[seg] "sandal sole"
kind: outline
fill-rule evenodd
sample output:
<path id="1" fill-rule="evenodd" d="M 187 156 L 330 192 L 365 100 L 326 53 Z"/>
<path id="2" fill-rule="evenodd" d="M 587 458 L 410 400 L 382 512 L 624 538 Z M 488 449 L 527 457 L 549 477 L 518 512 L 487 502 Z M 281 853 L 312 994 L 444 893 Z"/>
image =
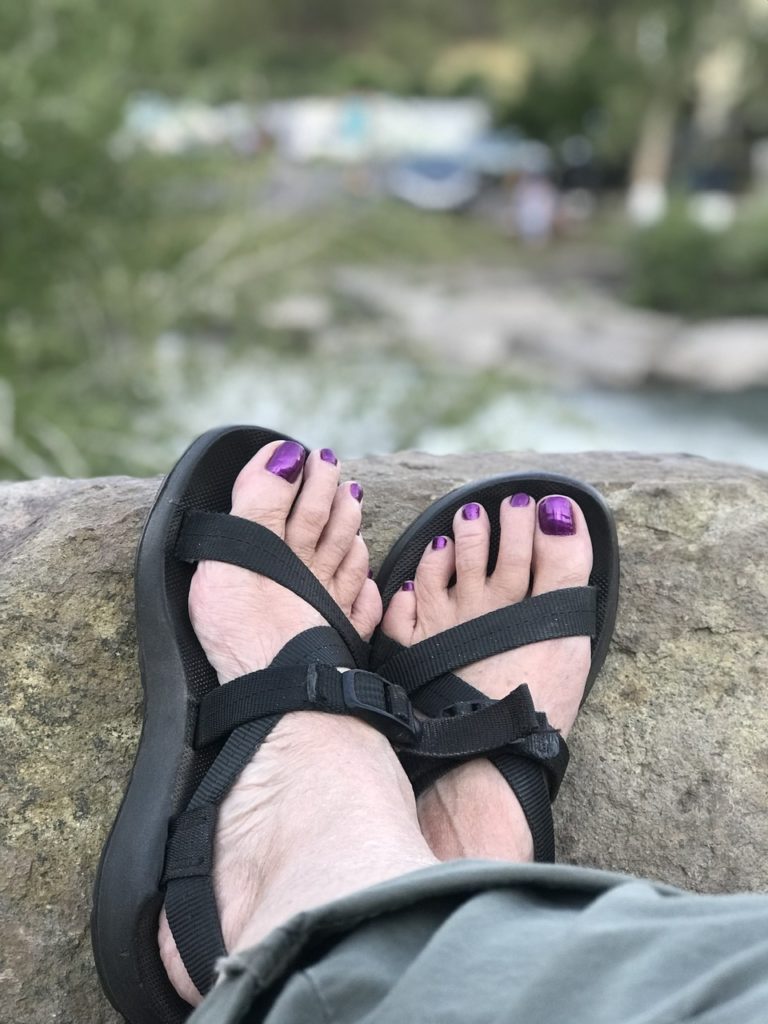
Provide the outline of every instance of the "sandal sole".
<path id="1" fill-rule="evenodd" d="M 194 567 L 174 558 L 174 548 L 184 509 L 192 507 L 221 512 L 230 512 L 232 488 L 239 471 L 261 447 L 273 440 L 292 438 L 262 428 L 238 426 L 210 430 L 193 442 L 166 477 L 149 512 L 138 547 L 135 565 L 136 626 L 144 702 L 143 724 L 135 760 L 120 808 L 103 849 L 94 886 L 91 925 L 94 958 L 101 984 L 112 1005 L 131 1024 L 181 1024 L 193 1010 L 172 988 L 161 960 L 157 940 L 158 919 L 164 900 L 161 884 L 169 819 L 183 809 L 217 752 L 194 750 L 191 744 L 197 701 L 219 683 L 194 633 L 186 606 Z"/>

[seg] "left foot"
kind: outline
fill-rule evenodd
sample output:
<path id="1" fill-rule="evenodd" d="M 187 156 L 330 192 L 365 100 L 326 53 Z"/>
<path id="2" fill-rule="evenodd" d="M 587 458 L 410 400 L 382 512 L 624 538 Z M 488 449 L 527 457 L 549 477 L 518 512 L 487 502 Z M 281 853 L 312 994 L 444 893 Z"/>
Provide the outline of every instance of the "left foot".
<path id="1" fill-rule="evenodd" d="M 449 628 L 533 595 L 588 584 L 592 563 L 592 545 L 583 513 L 574 500 L 552 495 L 535 504 L 529 496 L 518 494 L 504 499 L 500 507 L 501 546 L 493 574 L 487 575 L 491 527 L 484 508 L 471 502 L 457 512 L 453 524 L 454 540 L 437 536 L 426 548 L 413 580 L 393 596 L 381 625 L 384 633 L 407 647 Z M 440 859 L 477 857 L 523 861 L 533 859 L 533 841 L 521 805 L 499 772 L 487 759 L 475 759 L 447 773 L 418 798 L 419 823 L 431 848 Z M 501 699 L 523 682 L 529 686 L 537 711 L 545 712 L 551 725 L 567 736 L 577 716 L 591 662 L 590 638 L 578 636 L 540 642 L 500 654 L 456 671 L 459 676 L 492 698 Z"/>
<path id="2" fill-rule="evenodd" d="M 294 914 L 435 861 L 419 830 L 412 789 L 387 739 L 371 727 L 357 719 L 310 711 L 286 713 L 243 770 L 219 808 L 215 841 L 213 882 L 226 949 L 248 948 Z M 276 533 L 315 575 L 365 640 L 369 638 L 381 614 L 380 595 L 368 576 L 368 552 L 360 533 L 362 490 L 356 482 L 339 484 L 339 466 L 328 449 L 308 454 L 293 441 L 263 447 L 242 470 L 233 487 L 232 514 L 258 523 Z M 265 667 L 294 635 L 325 622 L 315 610 L 295 594 L 271 580 L 234 565 L 204 561 L 196 567 L 189 593 L 189 611 L 195 632 L 222 685 L 243 674 Z M 195 1006 L 201 998 L 183 964 L 163 910 L 157 931 L 160 954 L 172 984 L 183 999 Z"/>

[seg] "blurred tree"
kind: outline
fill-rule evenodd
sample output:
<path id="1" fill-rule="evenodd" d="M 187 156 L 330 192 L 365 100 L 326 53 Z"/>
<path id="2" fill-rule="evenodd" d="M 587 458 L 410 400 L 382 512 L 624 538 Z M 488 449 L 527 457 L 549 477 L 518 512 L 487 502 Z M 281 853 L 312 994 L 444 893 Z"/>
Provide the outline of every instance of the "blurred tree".
<path id="1" fill-rule="evenodd" d="M 731 108 L 765 95 L 768 84 L 766 57 L 768 42 L 768 5 L 746 0 L 625 0 L 620 5 L 604 0 L 584 0 L 579 4 L 522 2 L 504 5 L 503 31 L 511 33 L 519 18 L 535 33 L 535 68 L 524 100 L 508 112 L 551 136 L 589 128 L 602 153 L 614 157 L 624 154 L 629 158 L 631 181 L 665 186 L 670 178 L 677 126 L 685 107 L 691 106 L 698 122 L 713 74 L 701 72 L 707 60 L 723 63 L 728 52 L 733 76 L 729 84 Z"/>
<path id="2" fill-rule="evenodd" d="M 45 302 L 47 286 L 59 278 L 72 261 L 87 260 L 100 225 L 114 222 L 129 199 L 123 187 L 124 168 L 110 157 L 109 141 L 119 123 L 126 96 L 149 79 L 162 77 L 163 66 L 172 61 L 179 32 L 177 13 L 166 13 L 150 0 L 114 0 L 108 6 L 96 0 L 29 0 L 0 5 L 0 240 L 0 309 L 39 309 Z"/>

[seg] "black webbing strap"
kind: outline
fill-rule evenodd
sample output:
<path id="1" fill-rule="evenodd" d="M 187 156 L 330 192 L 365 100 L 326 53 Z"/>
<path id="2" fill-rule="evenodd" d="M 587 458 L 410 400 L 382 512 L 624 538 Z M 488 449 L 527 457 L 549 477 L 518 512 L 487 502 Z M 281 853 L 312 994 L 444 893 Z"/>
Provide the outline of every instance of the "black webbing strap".
<path id="1" fill-rule="evenodd" d="M 410 701 L 402 688 L 360 668 L 340 672 L 333 666 L 321 664 L 301 666 L 271 667 L 245 675 L 212 690 L 204 696 L 199 706 L 195 734 L 195 746 L 200 747 L 216 742 L 241 725 L 268 716 L 303 710 L 317 710 L 360 717 L 376 728 L 398 745 L 412 745 L 421 731 Z"/>
<path id="2" fill-rule="evenodd" d="M 280 719 L 279 714 L 237 727 L 226 741 L 192 797 L 186 810 L 172 820 L 166 852 L 165 889 L 165 910 L 169 925 L 182 960 L 197 988 L 204 995 L 215 981 L 214 969 L 216 961 L 227 954 L 220 928 L 218 909 L 210 869 L 210 859 L 199 853 L 195 856 L 194 841 L 199 842 L 201 849 L 205 844 L 202 838 L 189 838 L 200 824 L 198 816 L 206 822 L 208 851 L 213 851 L 213 837 L 219 805 L 245 767 Z M 180 859 L 182 871 L 174 870 Z"/>
<path id="3" fill-rule="evenodd" d="M 165 869 L 162 882 L 165 886 L 165 913 L 178 948 L 185 951 L 183 962 L 194 984 L 201 993 L 207 993 L 214 981 L 214 964 L 225 952 L 213 886 L 212 872 L 214 837 L 218 807 L 211 805 L 205 805 L 193 810 L 186 810 L 171 821 L 166 851 Z"/>
<path id="4" fill-rule="evenodd" d="M 310 627 L 291 638 L 284 646 L 269 667 L 281 667 L 291 665 L 305 666 L 312 663 L 320 663 L 333 666 L 354 667 L 356 662 L 342 639 L 334 629 L 327 625 Z"/>
<path id="5" fill-rule="evenodd" d="M 352 654 L 356 664 L 367 664 L 367 645 L 358 634 L 342 610 L 311 571 L 276 534 L 260 524 L 227 514 L 192 509 L 185 511 L 175 546 L 175 556 L 183 561 L 192 562 L 207 560 L 224 562 L 242 567 L 265 576 L 296 594 L 317 610 L 341 636 Z"/>
<path id="6" fill-rule="evenodd" d="M 557 734 L 557 750 L 541 761 L 534 750 L 525 749 L 521 744 L 490 755 L 490 759 L 503 776 L 519 801 L 532 835 L 534 859 L 538 862 L 552 862 L 555 858 L 555 841 L 551 805 L 556 796 L 568 762 L 568 749 L 564 739 Z M 494 704 L 492 700 L 458 677 L 448 675 L 447 685 L 443 687 L 444 679 L 438 680 L 425 690 L 430 705 L 427 709 L 433 714 L 470 715 L 477 721 L 477 709 Z M 463 762 L 466 758 L 434 762 L 404 749 L 400 756 L 417 796 L 452 768 Z M 452 695 L 453 705 L 445 707 L 444 699 L 448 692 Z M 544 716 L 536 715 L 539 728 L 546 720 Z M 526 688 L 520 688 L 521 694 L 528 692 Z"/>
<path id="7" fill-rule="evenodd" d="M 514 793 L 525 815 L 533 841 L 533 854 L 535 862 L 554 862 L 556 849 L 552 810 L 551 777 L 543 766 L 527 758 L 503 752 L 493 757 L 492 761 Z M 565 753 L 565 760 L 567 765 L 567 748 L 561 736 L 561 748 Z M 555 785 L 557 789 L 565 769 L 564 764 Z"/>
<path id="8" fill-rule="evenodd" d="M 596 631 L 596 591 L 594 587 L 578 587 L 549 592 L 494 611 L 447 630 L 398 652 L 376 667 L 382 675 L 401 686 L 409 693 L 452 670 L 509 650 L 545 640 L 580 635 L 594 636 Z"/>
<path id="9" fill-rule="evenodd" d="M 535 711 L 528 686 L 521 685 L 501 700 L 490 702 L 480 709 L 450 716 L 421 721 L 420 734 L 416 742 L 401 751 L 401 759 L 409 768 L 409 776 L 417 782 L 422 772 L 431 772 L 431 762 L 435 760 L 451 762 L 451 767 L 475 757 L 503 753 L 517 754 L 539 763 L 552 775 L 555 788 L 564 770 L 566 758 L 563 754 L 563 742 L 558 731 L 549 726 L 545 715 Z"/>

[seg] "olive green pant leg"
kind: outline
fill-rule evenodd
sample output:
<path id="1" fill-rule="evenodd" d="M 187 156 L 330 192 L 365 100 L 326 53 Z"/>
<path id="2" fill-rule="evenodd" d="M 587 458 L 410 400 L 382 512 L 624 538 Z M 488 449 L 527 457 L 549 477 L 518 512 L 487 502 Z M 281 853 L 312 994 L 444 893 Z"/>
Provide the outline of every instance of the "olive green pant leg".
<path id="1" fill-rule="evenodd" d="M 698 895 L 625 876 L 562 865 L 524 865 L 455 861 L 406 875 L 292 919 L 255 948 L 227 958 L 221 965 L 221 981 L 190 1021 L 195 1024 L 494 1024 L 503 1022 L 531 1024 L 761 1024 L 768 1022 L 768 894 Z"/>

